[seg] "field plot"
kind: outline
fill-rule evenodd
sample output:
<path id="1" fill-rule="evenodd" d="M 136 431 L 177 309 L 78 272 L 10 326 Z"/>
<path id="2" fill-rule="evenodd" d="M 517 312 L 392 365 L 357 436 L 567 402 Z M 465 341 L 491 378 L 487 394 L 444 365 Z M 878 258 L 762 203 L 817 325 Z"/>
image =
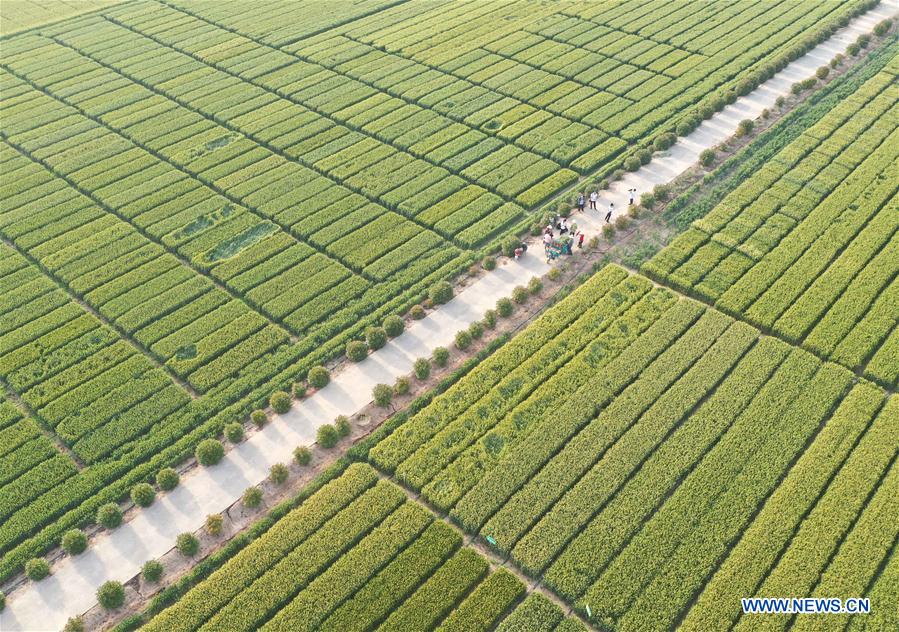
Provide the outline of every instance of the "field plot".
<path id="1" fill-rule="evenodd" d="M 646 265 L 647 272 L 784 338 L 895 388 L 899 381 L 899 203 L 896 164 L 899 157 L 899 89 L 896 84 L 899 61 L 895 56 L 885 68 L 799 137 Z"/>
<path id="2" fill-rule="evenodd" d="M 836 596 L 863 595 L 899 532 L 886 510 L 899 482 L 899 401 L 845 369 L 777 339 L 760 335 L 755 328 L 610 265 L 371 450 L 371 462 L 411 487 L 469 531 L 489 539 L 523 569 L 597 621 L 621 631 L 667 629 L 678 622 L 693 630 L 723 629 L 735 623 L 756 630 L 759 620 L 737 621 L 740 596 L 805 596 L 821 582 Z M 896 587 L 880 587 L 886 604 L 897 600 Z M 765 623 L 781 628 L 788 620 L 770 618 Z M 858 548 L 869 542 L 865 557 Z"/>
<path id="3" fill-rule="evenodd" d="M 396 485 L 380 479 L 370 466 L 356 463 L 313 495 L 151 622 L 144 629 L 170 632 L 194 630 L 332 630 L 341 632 L 371 630 L 496 630 L 577 632 L 586 629 L 577 620 L 566 619 L 556 605 L 538 593 L 525 596 L 525 586 L 507 570 L 492 571 L 487 561 L 472 549 L 462 546 L 462 535 L 412 501 Z"/>
<path id="4" fill-rule="evenodd" d="M 698 116 L 747 91 L 872 2 L 699 3 L 688 8 L 647 2 L 412 2 L 335 0 L 331 2 L 127 2 L 2 38 L 0 151 L 0 284 L 4 284 L 0 329 L 0 376 L 5 390 L 76 467 L 19 487 L 0 526 L 0 578 L 7 579 L 29 558 L 57 544 L 64 530 L 89 522 L 101 504 L 121 498 L 132 485 L 190 454 L 198 441 L 220 431 L 321 362 L 341 354 L 347 341 L 421 300 L 432 283 L 458 275 L 509 232 L 530 222 L 528 212 L 584 175 L 605 174 L 664 130 L 696 127 Z M 869 366 L 889 365 L 885 355 Z"/>

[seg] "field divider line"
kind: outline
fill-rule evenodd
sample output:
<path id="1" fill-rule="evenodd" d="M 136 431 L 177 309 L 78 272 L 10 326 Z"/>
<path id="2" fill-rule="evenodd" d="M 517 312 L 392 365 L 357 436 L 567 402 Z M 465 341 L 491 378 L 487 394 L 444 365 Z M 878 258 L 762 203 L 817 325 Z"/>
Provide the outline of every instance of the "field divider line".
<path id="1" fill-rule="evenodd" d="M 463 121 L 465 117 L 456 117 L 421 104 L 417 101 L 396 93 L 390 88 L 383 88 L 370 81 L 353 76 L 298 53 L 284 50 L 279 46 L 272 45 L 232 28 L 199 15 L 185 8 L 166 5 L 177 11 L 222 30 L 244 38 L 262 47 L 288 55 L 299 61 L 313 65 L 369 87 L 380 93 L 399 99 L 406 103 L 426 110 L 465 126 L 470 130 L 481 132 L 487 138 L 499 138 Z M 425 161 L 432 165 L 445 170 L 473 185 L 478 186 L 499 196 L 505 200 L 522 206 L 512 198 L 476 181 L 446 167 L 423 154 L 418 154 L 382 139 L 360 128 L 356 128 L 336 120 L 330 115 L 302 103 L 296 103 L 338 124 L 357 131 L 391 146 L 397 150 Z M 347 35 L 342 35 L 346 39 L 386 53 L 395 57 L 413 62 L 443 75 L 467 82 L 473 87 L 477 86 L 508 98 L 513 98 L 523 104 L 534 106 L 518 97 L 511 96 L 465 77 L 461 77 L 441 68 L 388 50 L 384 47 L 367 43 Z M 548 155 L 518 143 L 513 139 L 500 139 L 504 144 L 514 146 L 522 150 L 555 162 L 561 168 L 568 168 Z M 155 40 L 152 36 L 146 35 L 121 23 L 117 19 L 103 16 L 106 19 L 145 36 Z M 572 123 L 581 123 L 575 119 L 552 113 Z M 260 85 L 234 75 L 242 81 L 256 85 Z M 290 97 L 283 97 L 295 103 Z"/>
<path id="2" fill-rule="evenodd" d="M 524 584 L 526 594 L 539 593 L 550 600 L 569 616 L 575 617 L 588 629 L 597 632 L 602 631 L 582 617 L 568 604 L 538 581 L 526 575 L 508 556 L 504 558 L 491 549 L 480 543 L 477 537 L 465 531 L 449 518 L 447 514 L 437 509 L 421 497 L 419 493 L 392 476 L 369 463 L 380 479 L 388 481 L 402 490 L 409 500 L 424 508 L 436 519 L 446 524 L 463 537 L 463 546 L 469 547 L 485 557 L 492 571 L 503 567 L 513 574 Z"/>
<path id="3" fill-rule="evenodd" d="M 18 150 L 22 154 L 43 167 L 68 184 L 79 193 L 90 200 L 101 209 L 133 227 L 142 237 L 163 248 L 182 264 L 198 275 L 207 279 L 217 288 L 227 294 L 232 298 L 241 302 L 271 325 L 277 328 L 295 344 L 300 339 L 292 332 L 268 316 L 247 299 L 207 272 L 196 266 L 186 257 L 157 238 L 95 197 L 92 192 L 82 188 L 64 175 L 57 173 L 54 169 L 35 157 L 3 135 L 2 139 Z M 86 118 L 133 143 L 138 147 L 160 159 L 159 155 L 148 148 L 142 146 L 83 110 L 55 96 L 0 62 L 0 68 L 29 84 L 33 89 L 73 109 Z M 190 173 L 180 170 L 186 175 L 192 177 Z"/>
<path id="4" fill-rule="evenodd" d="M 7 398 L 16 406 L 29 417 L 34 419 L 42 434 L 51 441 L 59 452 L 70 458 L 79 471 L 84 470 L 87 466 L 55 432 L 52 428 L 49 423 L 22 399 L 21 395 L 13 389 L 11 385 L 4 379 L 0 376 L 0 386 L 6 393 Z M 1 240 L 5 243 L 5 237 Z"/>
<path id="5" fill-rule="evenodd" d="M 678 50 L 691 54 L 707 56 L 698 51 L 689 49 L 683 46 L 676 45 L 669 42 L 661 42 L 650 36 L 643 35 L 636 31 L 627 29 L 626 25 L 623 27 L 595 21 L 596 15 L 590 18 L 586 18 L 565 12 L 563 9 L 559 14 L 568 18 L 572 18 L 592 23 L 597 26 L 601 26 L 630 35 L 635 35 L 641 38 L 652 42 L 656 44 L 666 45 Z M 652 14 L 653 6 L 647 4 L 648 12 L 634 17 L 638 20 Z M 666 20 L 672 14 L 670 13 L 663 16 L 658 16 L 657 21 Z M 683 18 L 672 24 L 673 25 L 679 24 Z M 632 63 L 628 61 L 617 60 L 628 64 Z M 705 34 L 708 30 L 701 34 L 697 34 L 697 36 Z"/>
<path id="6" fill-rule="evenodd" d="M 4 234 L 0 238 L 1 242 L 13 249 L 50 280 L 75 303 L 117 334 L 119 338 L 127 342 L 137 351 L 151 362 L 157 369 L 162 370 L 173 382 L 179 386 L 194 400 L 202 395 L 190 384 L 179 376 L 151 351 L 116 323 L 104 315 L 81 296 L 68 287 L 64 280 L 51 271 L 29 253 L 22 249 Z M 7 143 L 32 161 L 36 162 L 46 169 L 51 170 L 48 166 L 38 161 L 6 138 Z M 75 188 L 75 184 L 67 180 L 68 185 Z"/>
<path id="7" fill-rule="evenodd" d="M 289 162 L 310 170 L 327 179 L 333 183 L 357 194 L 382 208 L 393 211 L 417 226 L 424 231 L 434 233 L 461 250 L 467 250 L 454 242 L 452 238 L 423 223 L 414 216 L 399 211 L 357 188 L 336 179 L 324 171 L 298 158 L 293 158 L 282 150 L 226 121 L 222 120 L 192 105 L 180 97 L 176 97 L 99 59 L 94 55 L 53 36 L 54 42 L 150 91 L 222 128 L 247 138 L 257 145 Z M 261 212 L 206 179 L 199 173 L 178 165 L 125 133 L 104 123 L 107 127 L 168 164 L 197 180 L 210 189 L 264 219 L 271 222 L 296 240 L 352 271 L 367 281 L 374 283 L 379 282 L 365 273 L 363 268 L 351 264 L 297 233 L 289 226 Z M 310 108 L 210 64 L 189 53 L 176 48 L 110 18 L 104 16 L 107 21 L 170 50 L 190 58 L 204 66 L 237 79 L 244 83 L 258 87 L 279 98 L 321 115 Z"/>

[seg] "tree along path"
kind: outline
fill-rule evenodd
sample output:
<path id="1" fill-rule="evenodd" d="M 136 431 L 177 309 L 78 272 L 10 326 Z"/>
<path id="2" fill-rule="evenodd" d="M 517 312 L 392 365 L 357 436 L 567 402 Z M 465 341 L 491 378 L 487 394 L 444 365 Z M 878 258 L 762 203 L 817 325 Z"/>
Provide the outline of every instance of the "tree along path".
<path id="1" fill-rule="evenodd" d="M 297 403 L 284 415 L 274 415 L 272 421 L 245 441 L 232 447 L 217 466 L 192 468 L 173 491 L 160 493 L 151 507 L 135 511 L 131 519 L 116 530 L 95 535 L 87 551 L 75 557 L 66 556 L 52 566 L 52 575 L 41 581 L 24 583 L 7 595 L 7 604 L 0 616 L 0 631 L 61 629 L 69 617 L 84 613 L 96 604 L 96 589 L 107 580 L 126 582 L 139 573 L 143 564 L 173 549 L 177 534 L 201 529 L 208 514 L 221 513 L 239 499 L 247 488 L 265 481 L 273 464 L 291 461 L 294 447 L 314 444 L 318 427 L 332 422 L 337 415 L 352 415 L 370 403 L 375 384 L 393 384 L 397 377 L 410 374 L 415 358 L 429 357 L 436 347 L 450 347 L 457 332 L 483 317 L 484 312 L 494 306 L 498 298 L 509 296 L 513 288 L 548 272 L 539 238 L 530 240 L 528 253 L 518 261 L 502 259 L 497 268 L 462 289 L 452 300 L 409 326 L 405 332 L 358 364 L 352 364 L 333 376 L 329 385 Z M 609 203 L 614 203 L 613 219 L 627 210 L 628 189 L 637 188 L 637 196 L 659 184 L 667 184 L 696 163 L 702 150 L 716 146 L 733 135 L 741 119 L 758 117 L 764 109 L 773 107 L 778 96 L 788 95 L 793 83 L 809 77 L 863 33 L 869 33 L 879 21 L 893 16 L 899 9 L 899 0 L 887 0 L 859 17 L 749 93 L 709 119 L 666 151 L 655 153 L 651 162 L 599 193 L 599 210 L 576 215 L 573 219 L 589 238 L 600 231 Z"/>

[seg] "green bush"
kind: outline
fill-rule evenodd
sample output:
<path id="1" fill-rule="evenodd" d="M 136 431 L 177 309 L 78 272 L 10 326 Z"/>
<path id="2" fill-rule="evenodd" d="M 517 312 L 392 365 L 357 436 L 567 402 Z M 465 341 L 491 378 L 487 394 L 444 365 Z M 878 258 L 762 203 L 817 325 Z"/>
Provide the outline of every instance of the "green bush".
<path id="1" fill-rule="evenodd" d="M 496 310 L 500 317 L 505 318 L 511 316 L 514 310 L 514 306 L 512 301 L 508 297 L 503 297 L 498 300 L 496 304 Z"/>
<path id="2" fill-rule="evenodd" d="M 85 626 L 83 620 L 81 616 L 74 616 L 69 618 L 63 628 L 63 632 L 85 632 Z"/>
<path id="3" fill-rule="evenodd" d="M 874 34 L 878 36 L 882 36 L 886 34 L 889 30 L 892 24 L 892 19 L 884 19 L 875 26 L 873 30 Z"/>
<path id="4" fill-rule="evenodd" d="M 64 550 L 71 555 L 76 555 L 85 551 L 88 544 L 88 539 L 85 533 L 78 529 L 73 529 L 66 532 L 63 536 L 61 541 L 61 545 Z"/>
<path id="5" fill-rule="evenodd" d="M 159 561 L 151 560 L 144 564 L 141 570 L 141 574 L 144 580 L 151 583 L 157 583 L 161 578 L 164 570 L 162 565 Z"/>
<path id="6" fill-rule="evenodd" d="M 178 535 L 176 541 L 176 548 L 181 554 L 187 557 L 193 557 L 199 551 L 199 540 L 191 533 L 186 532 Z"/>
<path id="7" fill-rule="evenodd" d="M 750 119 L 743 119 L 738 125 L 736 133 L 736 137 L 742 137 L 752 132 L 754 128 L 754 121 Z"/>
<path id="8" fill-rule="evenodd" d="M 453 296 L 453 287 L 446 281 L 441 281 L 429 288 L 428 297 L 434 304 L 444 304 L 450 301 Z"/>
<path id="9" fill-rule="evenodd" d="M 625 215 L 620 215 L 616 218 L 614 223 L 616 230 L 623 230 L 627 229 L 630 225 L 630 218 Z"/>
<path id="10" fill-rule="evenodd" d="M 547 276 L 550 281 L 557 281 L 561 276 L 561 270 L 557 267 L 553 267 L 548 271 Z"/>
<path id="11" fill-rule="evenodd" d="M 274 484 L 281 485 L 285 483 L 289 476 L 289 469 L 284 463 L 276 463 L 271 466 L 269 477 Z"/>
<path id="12" fill-rule="evenodd" d="M 424 309 L 421 305 L 413 305 L 409 313 L 411 318 L 415 320 L 420 320 L 426 317 L 426 313 Z"/>
<path id="13" fill-rule="evenodd" d="M 487 255 L 483 258 L 482 262 L 482 266 L 485 270 L 490 271 L 495 270 L 497 263 L 495 257 Z M 539 231 L 539 225 L 538 228 Z"/>
<path id="14" fill-rule="evenodd" d="M 317 441 L 320 446 L 327 449 L 335 446 L 340 438 L 339 434 L 334 426 L 330 424 L 324 424 L 317 430 Z"/>
<path id="15" fill-rule="evenodd" d="M 501 245 L 501 253 L 507 257 L 512 257 L 514 254 L 514 250 L 519 246 L 521 242 L 517 237 L 513 236 L 508 236 L 502 240 Z"/>
<path id="16" fill-rule="evenodd" d="M 180 477 L 177 471 L 170 467 L 166 467 L 158 472 L 155 478 L 157 486 L 164 491 L 169 491 L 177 487 L 180 481 Z"/>
<path id="17" fill-rule="evenodd" d="M 856 56 L 860 53 L 861 47 L 856 43 L 851 43 L 847 48 L 847 53 L 852 56 Z"/>
<path id="18" fill-rule="evenodd" d="M 698 112 L 699 116 L 704 120 L 710 119 L 715 113 L 715 109 L 712 103 L 704 103 L 699 107 Z"/>
<path id="19" fill-rule="evenodd" d="M 250 413 L 250 418 L 253 424 L 261 428 L 267 421 L 268 417 L 265 411 L 260 409 L 256 409 Z"/>
<path id="20" fill-rule="evenodd" d="M 803 89 L 810 89 L 815 86 L 817 82 L 817 78 L 811 77 L 803 80 L 802 85 Z"/>
<path id="21" fill-rule="evenodd" d="M 518 304 L 522 304 L 526 302 L 529 295 L 527 288 L 523 286 L 516 286 L 512 292 L 512 300 Z"/>
<path id="22" fill-rule="evenodd" d="M 653 189 L 653 195 L 656 200 L 661 201 L 666 201 L 670 194 L 670 186 L 663 184 L 658 184 Z"/>
<path id="23" fill-rule="evenodd" d="M 413 365 L 413 371 L 416 378 L 423 381 L 429 378 L 431 371 L 431 365 L 429 360 L 425 358 L 418 358 Z"/>
<path id="24" fill-rule="evenodd" d="M 330 381 L 330 375 L 328 370 L 322 366 L 315 366 L 310 369 L 307 375 L 307 379 L 311 387 L 318 389 L 324 388 Z"/>
<path id="25" fill-rule="evenodd" d="M 676 127 L 676 135 L 682 137 L 687 136 L 693 130 L 686 122 L 682 121 L 682 122 L 678 123 Z"/>
<path id="26" fill-rule="evenodd" d="M 220 462 L 224 455 L 224 449 L 221 443 L 214 439 L 205 439 L 198 444 L 195 451 L 195 456 L 198 462 L 205 466 L 211 466 Z"/>
<path id="27" fill-rule="evenodd" d="M 646 165 L 651 161 L 652 155 L 651 151 L 645 148 L 639 150 L 636 155 L 640 161 L 641 165 Z"/>
<path id="28" fill-rule="evenodd" d="M 842 54 L 837 54 L 831 59 L 830 64 L 831 68 L 835 69 L 843 63 L 846 57 Z"/>
<path id="29" fill-rule="evenodd" d="M 468 329 L 468 332 L 472 339 L 473 340 L 479 339 L 483 337 L 484 331 L 483 325 L 479 322 L 475 321 L 476 322 L 471 323 Z"/>
<path id="30" fill-rule="evenodd" d="M 673 133 L 667 132 L 656 137 L 653 142 L 654 148 L 658 151 L 665 150 L 671 147 L 676 141 L 676 137 Z M 709 112 L 708 116 L 703 117 L 708 118 L 713 112 L 711 107 L 707 105 Z"/>
<path id="31" fill-rule="evenodd" d="M 374 386 L 372 393 L 374 402 L 377 406 L 386 407 L 390 405 L 393 395 L 393 390 L 388 384 L 378 384 Z"/>
<path id="32" fill-rule="evenodd" d="M 856 42 L 860 48 L 864 49 L 869 45 L 870 41 L 870 35 L 866 34 L 860 34 L 857 39 Z"/>
<path id="33" fill-rule="evenodd" d="M 634 172 L 638 170 L 641 167 L 642 163 L 639 157 L 634 155 L 627 158 L 624 162 L 624 167 L 627 171 Z"/>
<path id="34" fill-rule="evenodd" d="M 652 208 L 656 202 L 654 194 L 651 192 L 646 192 L 641 195 L 639 201 L 640 205 L 646 208 Z"/>
<path id="35" fill-rule="evenodd" d="M 496 311 L 492 309 L 488 309 L 485 313 L 482 323 L 484 327 L 490 329 L 494 329 L 497 323 L 497 315 Z"/>
<path id="36" fill-rule="evenodd" d="M 610 177 L 611 181 L 617 181 L 622 179 L 626 173 L 623 169 L 619 168 L 620 169 L 615 169 L 612 173 Z M 607 185 L 606 187 L 601 187 L 604 189 L 608 189 Z"/>
<path id="37" fill-rule="evenodd" d="M 456 348 L 463 351 L 469 348 L 472 343 L 472 339 L 471 335 L 468 330 L 460 330 L 456 335 L 454 341 Z"/>
<path id="38" fill-rule="evenodd" d="M 628 207 L 627 213 L 629 217 L 633 219 L 637 219 L 641 216 L 643 208 L 641 205 L 634 205 Z"/>
<path id="39" fill-rule="evenodd" d="M 121 582 L 115 581 L 108 581 L 101 585 L 96 594 L 98 602 L 104 609 L 108 610 L 115 609 L 123 605 L 125 598 L 125 592 L 124 587 Z"/>
<path id="40" fill-rule="evenodd" d="M 5 608 L 5 592 L 4 594 L 1 590 L 0 593 L 0 612 L 2 612 Z"/>
<path id="41" fill-rule="evenodd" d="M 292 389 L 294 397 L 299 400 L 305 397 L 307 393 L 307 389 L 305 384 L 301 382 L 294 382 Z"/>
<path id="42" fill-rule="evenodd" d="M 206 519 L 205 526 L 208 533 L 213 536 L 218 536 L 222 533 L 224 520 L 222 514 L 209 514 Z"/>
<path id="43" fill-rule="evenodd" d="M 289 393 L 282 391 L 276 391 L 270 396 L 269 403 L 275 413 L 282 414 L 286 413 L 291 408 L 291 399 Z"/>
<path id="44" fill-rule="evenodd" d="M 25 566 L 26 576 L 33 581 L 38 581 L 46 577 L 50 574 L 50 567 L 48 562 L 42 558 L 33 558 L 28 560 Z"/>
<path id="45" fill-rule="evenodd" d="M 830 69 L 828 66 L 821 66 L 816 70 L 816 74 L 817 78 L 823 80 L 829 75 Z"/>
<path id="46" fill-rule="evenodd" d="M 409 378 L 403 376 L 399 376 L 396 381 L 393 388 L 393 391 L 396 396 L 402 396 L 407 395 L 410 391 L 411 387 Z"/>
<path id="47" fill-rule="evenodd" d="M 392 338 L 398 336 L 403 333 L 404 327 L 404 321 L 399 315 L 391 315 L 386 317 L 383 323 L 383 328 L 387 335 Z"/>
<path id="48" fill-rule="evenodd" d="M 309 465 L 312 458 L 312 454 L 308 447 L 302 446 L 297 446 L 293 452 L 294 459 L 297 464 L 303 466 Z"/>
<path id="49" fill-rule="evenodd" d="M 122 511 L 116 503 L 109 502 L 101 506 L 98 510 L 96 519 L 97 523 L 108 529 L 113 529 L 121 525 L 122 519 Z"/>
<path id="50" fill-rule="evenodd" d="M 436 366 L 441 368 L 445 367 L 448 363 L 449 357 L 449 350 L 444 347 L 438 347 L 433 350 L 432 357 L 433 361 Z"/>
<path id="51" fill-rule="evenodd" d="M 714 149 L 709 148 L 702 151 L 700 155 L 700 163 L 705 167 L 710 167 L 714 162 L 716 157 L 716 153 Z"/>
<path id="52" fill-rule="evenodd" d="M 614 238 L 615 232 L 615 225 L 610 223 L 602 225 L 602 234 L 604 238 L 610 241 Z"/>
<path id="53" fill-rule="evenodd" d="M 355 340 L 349 342 L 346 347 L 346 354 L 349 360 L 353 362 L 361 362 L 368 356 L 368 346 L 363 342 Z"/>
<path id="54" fill-rule="evenodd" d="M 539 277 L 535 276 L 529 280 L 528 286 L 528 290 L 531 295 L 538 295 L 543 289 L 543 282 Z"/>
<path id="55" fill-rule="evenodd" d="M 152 487 L 147 483 L 138 483 L 131 489 L 130 496 L 133 502 L 140 507 L 148 507 L 154 502 L 155 496 L 155 492 Z"/>
<path id="56" fill-rule="evenodd" d="M 224 434 L 227 440 L 232 443 L 239 443 L 244 437 L 245 433 L 243 425 L 238 422 L 230 422 L 224 428 Z"/>
<path id="57" fill-rule="evenodd" d="M 335 420 L 334 425 L 335 429 L 340 437 L 346 437 L 350 435 L 352 429 L 350 421 L 348 417 L 344 415 L 339 415 Z"/>
<path id="58" fill-rule="evenodd" d="M 262 501 L 262 490 L 255 486 L 247 488 L 242 496 L 242 502 L 245 507 L 250 508 L 256 508 L 260 506 Z"/>
<path id="59" fill-rule="evenodd" d="M 368 327 L 365 331 L 366 342 L 371 350 L 377 350 L 382 348 L 385 346 L 388 339 L 386 331 L 382 328 L 378 327 Z"/>
<path id="60" fill-rule="evenodd" d="M 778 96 L 775 102 L 775 103 L 778 108 L 782 108 L 786 104 L 786 100 L 784 96 Z"/>

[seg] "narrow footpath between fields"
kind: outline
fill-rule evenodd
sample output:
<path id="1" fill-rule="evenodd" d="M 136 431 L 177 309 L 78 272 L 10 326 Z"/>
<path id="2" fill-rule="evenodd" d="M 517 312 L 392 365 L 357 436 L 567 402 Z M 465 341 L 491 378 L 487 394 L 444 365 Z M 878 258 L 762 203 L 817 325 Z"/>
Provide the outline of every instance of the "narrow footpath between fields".
<path id="1" fill-rule="evenodd" d="M 450 347 L 457 332 L 483 317 L 485 310 L 494 307 L 497 299 L 511 295 L 512 289 L 548 272 L 540 238 L 533 238 L 524 257 L 518 261 L 503 259 L 497 267 L 458 292 L 454 299 L 413 323 L 399 336 L 358 364 L 351 364 L 333 376 L 329 385 L 295 404 L 285 415 L 274 415 L 271 422 L 243 442 L 232 447 L 217 466 L 192 468 L 174 490 L 159 495 L 153 505 L 139 511 L 118 529 L 96 535 L 86 553 L 73 557 L 66 556 L 53 566 L 51 576 L 39 582 L 27 582 L 7 595 L 5 608 L 0 615 L 0 631 L 61 629 L 69 617 L 84 613 L 96 604 L 96 589 L 107 580 L 128 581 L 138 574 L 143 564 L 171 550 L 179 533 L 196 531 L 203 526 L 207 515 L 222 512 L 240 498 L 246 489 L 267 479 L 271 465 L 291 461 L 294 447 L 314 444 L 317 429 L 340 415 L 352 415 L 372 401 L 372 388 L 378 383 L 393 384 L 398 376 L 410 374 L 415 359 L 430 356 L 435 347 Z M 589 238 L 599 233 L 610 203 L 615 204 L 612 219 L 627 211 L 629 189 L 637 189 L 637 196 L 659 184 L 666 184 L 697 163 L 701 152 L 731 138 L 742 119 L 755 119 L 765 108 L 773 108 L 778 97 L 789 95 L 793 83 L 811 76 L 863 33 L 870 33 L 878 22 L 899 12 L 899 0 L 884 0 L 879 6 L 862 15 L 754 90 L 712 117 L 666 151 L 654 153 L 652 161 L 599 193 L 598 208 L 572 218 Z"/>

